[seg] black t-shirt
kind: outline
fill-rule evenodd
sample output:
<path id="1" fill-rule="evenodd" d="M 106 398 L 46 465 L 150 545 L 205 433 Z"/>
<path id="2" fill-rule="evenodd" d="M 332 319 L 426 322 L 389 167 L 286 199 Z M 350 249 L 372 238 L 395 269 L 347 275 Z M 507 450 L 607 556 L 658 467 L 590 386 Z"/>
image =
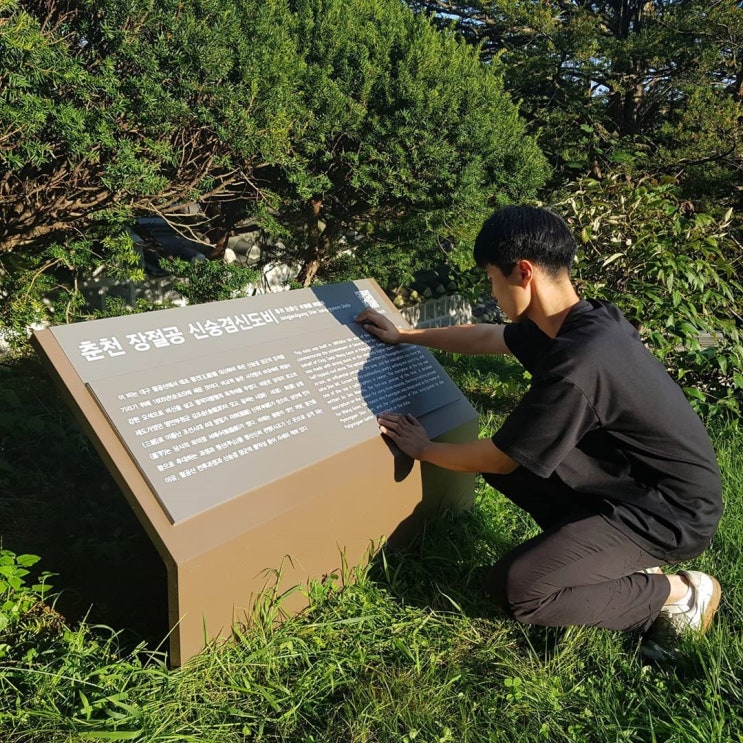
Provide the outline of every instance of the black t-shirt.
<path id="1" fill-rule="evenodd" d="M 722 512 L 720 476 L 713 448 L 701 421 L 661 363 L 643 346 L 638 334 L 613 304 L 585 299 L 572 308 L 554 340 L 529 321 L 511 324 L 504 329 L 507 347 L 532 375 L 531 387 L 493 438 L 495 444 L 519 464 L 543 479 L 555 476 L 576 493 L 597 498 L 597 509 L 649 552 L 664 559 L 679 560 L 694 556 L 708 546 Z"/>

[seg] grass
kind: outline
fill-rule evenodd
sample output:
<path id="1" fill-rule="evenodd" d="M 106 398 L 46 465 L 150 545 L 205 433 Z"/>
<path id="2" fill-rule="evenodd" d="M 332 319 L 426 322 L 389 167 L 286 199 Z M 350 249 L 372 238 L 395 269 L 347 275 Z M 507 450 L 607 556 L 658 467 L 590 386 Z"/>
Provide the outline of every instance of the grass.
<path id="1" fill-rule="evenodd" d="M 250 625 L 235 629 L 233 641 L 207 650 L 180 669 L 171 672 L 149 631 L 115 630 L 63 612 L 65 589 L 55 601 L 29 602 L 0 636 L 0 742 L 15 743 L 71 741 L 224 742 L 432 743 L 493 741 L 726 743 L 743 740 L 743 481 L 743 438 L 735 427 L 713 431 L 724 479 L 726 514 L 711 548 L 692 565 L 717 574 L 726 593 L 714 628 L 700 641 L 687 643 L 685 657 L 674 666 L 645 665 L 638 655 L 636 637 L 590 628 L 548 629 L 521 626 L 499 617 L 483 596 L 479 569 L 536 531 L 530 520 L 480 482 L 474 511 L 441 517 L 403 551 L 382 550 L 369 562 L 306 587 L 311 601 L 307 612 L 279 623 L 281 584 L 256 607 Z M 60 572 L 51 582 L 64 589 L 77 572 L 66 569 L 71 557 L 54 544 L 61 540 L 73 553 L 102 562 L 111 588 L 120 590 L 113 572 L 146 546 L 124 510 L 114 512 L 119 529 L 112 539 L 84 509 L 106 510 L 109 524 L 117 495 L 92 452 L 42 383 L 26 367 L 18 379 L 9 368 L 3 381 L 15 379 L 15 400 L 0 419 L 6 465 L 0 471 L 3 546 L 18 552 L 35 546 L 30 514 L 47 514 L 59 529 L 42 540 L 42 567 Z M 523 387 L 519 369 L 500 360 L 443 359 L 451 376 L 482 411 L 483 433 L 494 429 Z M 31 587 L 0 591 L 0 605 L 36 595 Z M 126 594 L 131 603 L 148 603 L 136 588 Z M 30 416 L 36 420 L 30 432 L 22 421 Z M 68 515 L 72 508 L 82 526 Z"/>

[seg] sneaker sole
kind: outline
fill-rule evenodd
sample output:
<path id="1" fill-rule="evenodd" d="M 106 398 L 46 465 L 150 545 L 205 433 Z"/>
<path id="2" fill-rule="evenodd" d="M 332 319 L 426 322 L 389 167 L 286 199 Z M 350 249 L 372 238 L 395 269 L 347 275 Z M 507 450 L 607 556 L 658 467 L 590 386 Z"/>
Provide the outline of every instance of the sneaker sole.
<path id="1" fill-rule="evenodd" d="M 702 620 L 701 633 L 706 632 L 710 625 L 718 609 L 721 599 L 722 592 L 721 587 L 717 579 L 712 576 L 708 576 L 712 579 L 713 589 L 712 594 L 709 602 L 702 616 Z"/>

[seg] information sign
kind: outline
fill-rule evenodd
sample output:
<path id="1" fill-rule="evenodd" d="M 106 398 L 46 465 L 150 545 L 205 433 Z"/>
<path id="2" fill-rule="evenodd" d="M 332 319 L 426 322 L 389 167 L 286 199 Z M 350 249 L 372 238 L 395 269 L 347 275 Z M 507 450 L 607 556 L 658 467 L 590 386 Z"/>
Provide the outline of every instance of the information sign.
<path id="1" fill-rule="evenodd" d="M 327 536 L 335 548 L 347 545 L 345 530 L 357 541 L 364 529 L 391 531 L 411 507 L 411 498 L 423 498 L 420 475 L 403 488 L 407 494 L 378 525 L 368 521 L 369 497 L 387 503 L 380 490 L 400 491 L 399 483 L 411 468 L 397 467 L 381 439 L 375 417 L 382 411 L 408 412 L 418 417 L 434 439 L 459 429 L 471 432 L 477 415 L 431 354 L 420 347 L 408 345 L 388 346 L 367 333 L 354 319 L 366 307 L 373 307 L 403 326 L 405 322 L 373 280 L 352 282 L 60 326 L 36 333 L 35 344 L 51 367 L 83 423 L 169 565 L 171 576 L 171 618 L 175 627 L 183 627 L 183 604 L 201 606 L 200 601 L 182 596 L 186 563 L 208 554 L 241 548 L 262 528 L 268 545 L 273 530 L 288 533 L 282 516 L 304 504 L 321 519 L 320 500 L 332 509 L 341 502 L 347 519 L 360 518 L 350 529 L 338 522 Z M 276 553 L 261 553 L 250 570 L 276 567 L 271 562 L 293 553 L 294 544 L 277 542 Z M 362 484 L 353 481 L 359 456 L 388 463 Z M 230 584 L 225 590 L 233 606 L 240 588 Z M 369 531 L 364 542 L 385 534 Z M 317 523 L 318 539 L 328 526 Z M 187 541 L 202 533 L 198 544 Z"/>

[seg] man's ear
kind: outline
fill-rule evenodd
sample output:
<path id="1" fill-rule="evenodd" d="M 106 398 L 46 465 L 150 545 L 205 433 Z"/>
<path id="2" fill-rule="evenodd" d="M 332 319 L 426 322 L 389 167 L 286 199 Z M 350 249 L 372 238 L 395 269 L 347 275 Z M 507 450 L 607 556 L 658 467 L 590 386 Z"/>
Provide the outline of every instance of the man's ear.
<path id="1" fill-rule="evenodd" d="M 534 277 L 535 269 L 535 265 L 530 261 L 526 259 L 519 259 L 516 263 L 512 272 L 512 276 L 516 279 L 515 283 L 516 283 L 524 288 L 530 284 Z"/>

